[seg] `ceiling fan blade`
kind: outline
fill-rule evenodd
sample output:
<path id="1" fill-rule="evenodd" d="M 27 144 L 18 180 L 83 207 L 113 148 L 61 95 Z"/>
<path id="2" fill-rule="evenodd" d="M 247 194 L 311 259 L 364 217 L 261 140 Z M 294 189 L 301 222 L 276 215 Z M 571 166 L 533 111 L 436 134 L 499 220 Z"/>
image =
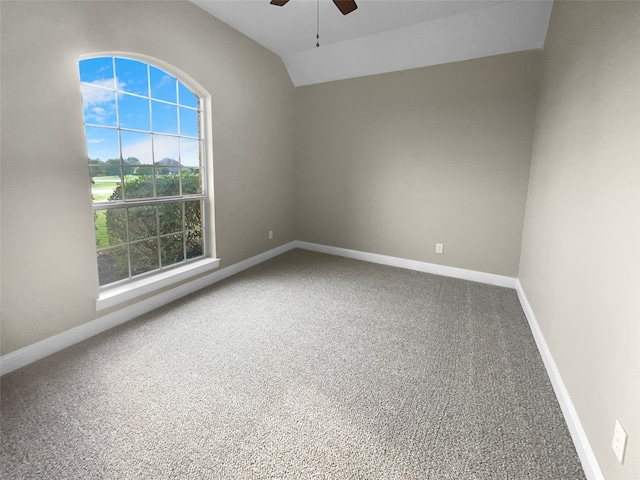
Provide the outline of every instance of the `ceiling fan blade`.
<path id="1" fill-rule="evenodd" d="M 290 0 L 271 0 L 270 4 L 278 6 L 283 6 Z"/>
<path id="2" fill-rule="evenodd" d="M 333 0 L 334 3 L 342 13 L 344 15 L 346 15 L 358 8 L 356 2 L 353 0 Z"/>

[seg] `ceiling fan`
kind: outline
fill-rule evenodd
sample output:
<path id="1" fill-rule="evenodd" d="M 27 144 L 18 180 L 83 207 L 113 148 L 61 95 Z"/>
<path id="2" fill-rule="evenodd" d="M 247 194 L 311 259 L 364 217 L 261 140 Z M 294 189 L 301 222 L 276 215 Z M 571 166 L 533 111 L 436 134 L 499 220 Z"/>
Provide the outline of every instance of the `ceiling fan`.
<path id="1" fill-rule="evenodd" d="M 358 8 L 354 0 L 333 0 L 334 4 L 336 5 L 343 15 L 346 15 Z M 284 6 L 289 0 L 270 0 L 272 5 L 280 6 Z"/>

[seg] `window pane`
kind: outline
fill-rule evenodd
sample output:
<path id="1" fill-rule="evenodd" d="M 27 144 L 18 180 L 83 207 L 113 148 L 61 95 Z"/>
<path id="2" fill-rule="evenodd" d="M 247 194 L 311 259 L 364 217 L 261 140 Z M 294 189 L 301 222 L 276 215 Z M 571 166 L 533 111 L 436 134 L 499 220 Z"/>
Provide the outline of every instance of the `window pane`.
<path id="1" fill-rule="evenodd" d="M 193 139 L 180 138 L 180 161 L 182 165 L 186 167 L 200 167 L 200 141 Z"/>
<path id="2" fill-rule="evenodd" d="M 116 76 L 118 84 L 118 88 L 123 91 L 148 96 L 149 94 L 148 87 L 147 64 L 133 60 L 118 58 L 115 59 L 116 69 Z"/>
<path id="3" fill-rule="evenodd" d="M 197 96 L 181 82 L 178 82 L 178 86 L 179 104 L 182 105 L 191 107 L 198 108 L 199 102 Z"/>
<path id="4" fill-rule="evenodd" d="M 119 174 L 116 176 L 105 176 L 103 171 L 113 168 L 115 168 L 110 166 L 108 167 L 101 166 L 99 167 L 89 166 L 89 175 L 91 175 L 91 196 L 94 202 L 105 202 L 113 200 L 119 200 L 122 198 L 122 194 L 120 186 L 120 167 L 115 167 Z"/>
<path id="5" fill-rule="evenodd" d="M 79 62 L 80 80 L 82 82 L 98 84 L 114 89 L 114 77 L 112 57 L 101 57 L 82 60 Z"/>
<path id="6" fill-rule="evenodd" d="M 123 167 L 122 169 L 125 181 L 125 182 L 133 176 L 138 174 L 138 168 L 140 168 L 135 165 L 139 165 L 137 159 L 131 157 L 128 159 L 123 161 Z"/>
<path id="7" fill-rule="evenodd" d="M 158 206 L 159 212 L 160 234 L 164 234 L 175 233 L 183 231 L 182 203 L 166 203 Z"/>
<path id="8" fill-rule="evenodd" d="M 156 169 L 156 193 L 158 197 L 175 196 L 180 195 L 180 175 L 176 173 L 172 173 L 173 168 L 162 166 L 158 166 Z"/>
<path id="9" fill-rule="evenodd" d="M 177 106 L 154 101 L 151 101 L 152 109 L 153 131 L 163 133 L 176 134 L 178 133 Z"/>
<path id="10" fill-rule="evenodd" d="M 117 248 L 104 250 L 97 252 L 97 258 L 99 278 L 99 284 L 104 285 L 128 278 L 129 276 L 127 250 L 127 246 Z"/>
<path id="11" fill-rule="evenodd" d="M 130 95 L 120 95 L 118 102 L 118 106 L 120 127 L 124 128 L 137 130 L 150 131 L 150 124 L 149 101 L 148 99 L 137 97 Z"/>
<path id="12" fill-rule="evenodd" d="M 146 239 L 157 236 L 157 225 L 156 206 L 140 206 L 138 207 L 127 208 L 129 232 L 129 240 L 132 241 Z"/>
<path id="13" fill-rule="evenodd" d="M 152 148 L 152 140 L 150 134 L 144 133 L 121 131 L 122 155 L 124 159 L 127 159 L 127 164 L 149 165 L 150 167 L 153 163 Z"/>
<path id="14" fill-rule="evenodd" d="M 185 108 L 179 108 L 180 122 L 180 134 L 183 135 L 195 137 L 198 137 L 199 131 L 199 111 Z"/>
<path id="15" fill-rule="evenodd" d="M 157 165 L 171 167 L 169 171 L 172 173 L 178 173 L 179 161 L 179 144 L 178 137 L 159 135 L 153 135 L 154 159 Z"/>
<path id="16" fill-rule="evenodd" d="M 81 85 L 83 104 L 83 108 L 85 123 L 92 124 L 117 127 L 116 104 L 116 95 L 115 91 L 86 84 Z"/>
<path id="17" fill-rule="evenodd" d="M 150 77 L 151 97 L 157 99 L 164 100 L 175 103 L 177 102 L 176 89 L 176 78 L 161 70 L 150 65 Z"/>
<path id="18" fill-rule="evenodd" d="M 153 171 L 151 176 L 143 175 L 136 175 L 125 178 L 124 188 L 125 200 L 139 199 L 144 198 L 154 198 L 154 182 Z M 151 167 L 142 167 L 146 169 Z"/>
<path id="19" fill-rule="evenodd" d="M 157 239 L 150 240 L 131 244 L 131 264 L 132 276 L 141 274 L 159 268 L 158 249 L 158 243 Z"/>
<path id="20" fill-rule="evenodd" d="M 201 231 L 194 231 L 186 233 L 186 255 L 187 259 L 195 258 L 204 254 L 202 240 L 202 235 Z"/>
<path id="21" fill-rule="evenodd" d="M 85 129 L 87 144 L 87 151 L 89 160 L 89 164 L 99 164 L 111 159 L 119 160 L 120 156 L 120 152 L 118 140 L 118 134 L 117 130 L 97 127 L 86 127 Z"/>
<path id="22" fill-rule="evenodd" d="M 152 162 L 152 143 L 150 134 L 124 131 L 121 131 L 122 152 L 124 165 L 135 165 L 135 167 L 125 167 L 125 178 L 124 189 L 125 199 L 129 200 L 136 198 L 154 198 L 153 168 L 151 168 Z"/>
<path id="23" fill-rule="evenodd" d="M 171 235 L 160 239 L 161 246 L 162 266 L 166 266 L 185 261 L 184 260 L 184 236 L 180 234 L 181 235 Z"/>
<path id="24" fill-rule="evenodd" d="M 126 214 L 125 209 L 117 208 L 112 209 L 100 210 L 95 211 L 96 239 L 99 243 L 98 247 L 116 246 L 127 242 L 127 235 Z"/>
<path id="25" fill-rule="evenodd" d="M 202 193 L 202 184 L 200 176 L 198 169 L 186 168 L 182 168 L 182 191 L 183 195 L 187 195 L 198 194 Z"/>
<path id="26" fill-rule="evenodd" d="M 118 160 L 109 160 L 101 166 L 90 166 L 90 174 L 93 174 L 91 186 L 92 196 L 94 202 L 103 202 L 122 199 L 121 182 L 121 168 Z"/>
<path id="27" fill-rule="evenodd" d="M 193 201 L 189 202 L 185 202 L 185 230 L 199 230 L 202 226 L 201 217 L 202 219 L 202 210 L 200 201 Z"/>

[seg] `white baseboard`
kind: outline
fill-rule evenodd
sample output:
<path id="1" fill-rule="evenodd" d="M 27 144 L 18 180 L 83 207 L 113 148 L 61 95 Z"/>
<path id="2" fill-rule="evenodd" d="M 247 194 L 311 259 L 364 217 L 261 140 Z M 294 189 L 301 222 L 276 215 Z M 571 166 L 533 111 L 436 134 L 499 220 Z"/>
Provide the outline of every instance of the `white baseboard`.
<path id="1" fill-rule="evenodd" d="M 425 262 L 354 250 L 300 241 L 293 242 L 297 248 L 299 248 L 324 253 L 391 266 L 433 274 L 461 279 L 515 289 L 517 278 L 441 265 Z"/>
<path id="2" fill-rule="evenodd" d="M 553 387 L 561 409 L 586 476 L 590 480 L 604 480 L 604 478 L 575 408 L 558 369 L 538 323 L 532 308 L 529 303 L 520 281 L 516 279 L 516 290 L 521 304 Z"/>
<path id="3" fill-rule="evenodd" d="M 294 248 L 296 242 L 290 242 L 273 249 L 178 286 L 169 290 L 93 320 L 0 357 L 0 375 L 6 374 L 50 355 L 135 318 L 198 290 L 206 287 Z"/>
<path id="4" fill-rule="evenodd" d="M 27 365 L 135 318 L 198 290 L 206 287 L 294 248 L 298 248 L 418 271 L 479 282 L 505 287 L 515 288 L 516 282 L 515 278 L 434 264 L 377 254 L 299 241 L 293 241 L 235 264 L 183 284 L 101 317 L 0 357 L 0 376 Z"/>

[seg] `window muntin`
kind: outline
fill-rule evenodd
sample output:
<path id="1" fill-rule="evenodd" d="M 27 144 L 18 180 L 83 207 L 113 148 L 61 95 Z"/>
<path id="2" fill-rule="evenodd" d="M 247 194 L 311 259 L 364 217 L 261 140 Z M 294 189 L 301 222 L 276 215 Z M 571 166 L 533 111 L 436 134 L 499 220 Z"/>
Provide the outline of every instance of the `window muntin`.
<path id="1" fill-rule="evenodd" d="M 177 77 L 153 65 L 137 60 L 112 56 L 81 60 L 79 64 L 96 239 L 96 248 L 100 286 L 107 286 L 187 262 L 205 256 L 204 225 L 206 192 L 202 126 L 203 101 Z"/>

